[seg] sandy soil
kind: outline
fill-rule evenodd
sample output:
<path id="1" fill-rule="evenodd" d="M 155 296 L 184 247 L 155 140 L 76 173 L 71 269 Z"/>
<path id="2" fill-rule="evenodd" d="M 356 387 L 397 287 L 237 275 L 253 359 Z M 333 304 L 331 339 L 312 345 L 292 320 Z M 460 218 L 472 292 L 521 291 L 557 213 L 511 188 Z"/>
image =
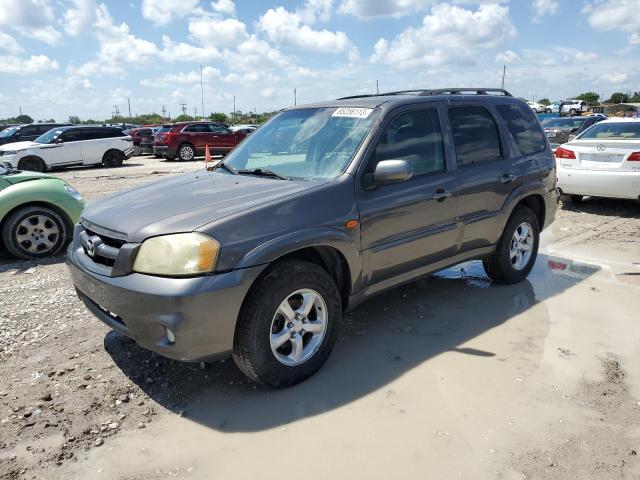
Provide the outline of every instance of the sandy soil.
<path id="1" fill-rule="evenodd" d="M 640 293 L 640 204 L 590 198 L 582 204 L 560 210 L 553 227 L 543 234 L 543 249 L 529 280 L 513 286 L 492 285 L 477 262 L 471 262 L 380 295 L 347 315 L 340 340 L 327 364 L 317 375 L 299 386 L 280 391 L 254 386 L 241 375 L 231 361 L 194 365 L 169 361 L 137 347 L 134 342 L 112 332 L 93 318 L 76 298 L 61 256 L 41 263 L 19 261 L 0 255 L 0 479 L 120 479 L 191 478 L 275 479 L 293 474 L 313 478 L 368 478 L 622 479 L 640 477 L 640 364 L 638 360 Z M 58 172 L 89 199 L 143 182 L 202 167 L 202 162 L 174 163 L 139 156 L 122 169 L 78 169 Z"/>

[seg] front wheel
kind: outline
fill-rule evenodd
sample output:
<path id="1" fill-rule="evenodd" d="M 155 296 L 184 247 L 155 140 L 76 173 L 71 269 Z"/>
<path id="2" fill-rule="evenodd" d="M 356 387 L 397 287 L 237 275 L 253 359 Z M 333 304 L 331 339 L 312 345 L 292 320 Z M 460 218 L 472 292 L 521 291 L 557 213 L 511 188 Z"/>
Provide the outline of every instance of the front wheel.
<path id="1" fill-rule="evenodd" d="M 512 214 L 505 228 L 494 253 L 483 260 L 483 266 L 488 276 L 497 283 L 508 284 L 520 282 L 529 274 L 535 263 L 537 256 L 539 241 L 539 224 L 536 215 L 529 207 L 519 206 Z"/>
<path id="2" fill-rule="evenodd" d="M 325 362 L 335 344 L 342 313 L 340 292 L 332 278 L 324 269 L 315 264 L 302 261 L 286 261 L 275 265 L 259 280 L 249 293 L 238 319 L 234 341 L 233 357 L 236 364 L 248 377 L 257 382 L 277 387 L 286 387 L 302 381 L 315 373 Z"/>
<path id="3" fill-rule="evenodd" d="M 18 168 L 19 170 L 40 172 L 44 172 L 46 168 L 44 161 L 40 158 L 35 156 L 28 156 L 21 159 L 18 163 Z"/>
<path id="4" fill-rule="evenodd" d="M 57 254 L 64 247 L 68 240 L 66 223 L 59 213 L 49 208 L 38 206 L 21 208 L 10 215 L 4 223 L 2 231 L 2 240 L 8 251 L 17 257 L 23 259 L 40 258 Z"/>

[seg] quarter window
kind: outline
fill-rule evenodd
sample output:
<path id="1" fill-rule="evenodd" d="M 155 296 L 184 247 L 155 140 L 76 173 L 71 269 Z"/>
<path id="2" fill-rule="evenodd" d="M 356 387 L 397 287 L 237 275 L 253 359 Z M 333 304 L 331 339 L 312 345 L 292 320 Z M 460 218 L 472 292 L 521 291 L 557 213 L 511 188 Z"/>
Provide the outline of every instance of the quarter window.
<path id="1" fill-rule="evenodd" d="M 488 111 L 484 107 L 470 106 L 454 107 L 449 109 L 449 118 L 453 136 L 458 165 L 462 167 L 473 164 L 495 160 L 501 157 L 501 151 L 499 135 L 497 125 Z"/>
<path id="2" fill-rule="evenodd" d="M 406 161 L 413 167 L 414 175 L 419 175 L 443 171 L 445 166 L 441 131 L 437 109 L 427 109 L 409 112 L 399 115 L 392 120 L 380 140 L 375 151 L 375 163 L 372 168 L 380 161 L 394 159 L 401 159 Z"/>
<path id="3" fill-rule="evenodd" d="M 505 122 L 519 149 L 522 155 L 527 155 L 539 152 L 546 148 L 546 143 L 545 138 L 531 109 L 518 105 L 498 105 L 496 109 Z"/>

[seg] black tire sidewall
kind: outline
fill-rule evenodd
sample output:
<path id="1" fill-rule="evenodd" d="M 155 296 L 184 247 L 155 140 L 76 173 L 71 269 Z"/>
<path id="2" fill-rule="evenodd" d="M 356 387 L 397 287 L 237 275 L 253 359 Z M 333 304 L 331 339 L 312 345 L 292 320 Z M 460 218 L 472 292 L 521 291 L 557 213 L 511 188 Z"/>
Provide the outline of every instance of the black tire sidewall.
<path id="1" fill-rule="evenodd" d="M 38 157 L 32 156 L 28 156 L 21 159 L 18 163 L 18 169 L 22 170 L 39 172 L 43 172 L 45 169 L 45 165 L 43 160 Z M 34 162 L 35 168 L 25 168 L 25 164 Z M 22 167 L 19 166 L 22 165 Z"/>
<path id="2" fill-rule="evenodd" d="M 109 168 L 113 168 L 121 166 L 123 162 L 124 155 L 120 152 L 116 150 L 111 150 L 106 152 L 103 158 L 103 166 Z"/>
<path id="3" fill-rule="evenodd" d="M 295 384 L 307 378 L 317 371 L 326 361 L 336 341 L 342 314 L 342 308 L 339 290 L 328 273 L 316 265 L 305 262 L 295 262 L 275 269 L 260 280 L 261 285 L 248 294 L 254 296 L 249 300 L 251 304 L 248 309 L 243 308 L 240 317 L 239 328 L 243 328 L 244 323 L 251 322 L 255 335 L 251 338 L 250 359 L 258 380 L 264 383 L 277 387 L 283 387 Z M 270 334 L 272 320 L 281 302 L 295 291 L 306 288 L 314 290 L 323 297 L 327 307 L 328 323 L 323 340 L 314 355 L 302 364 L 289 366 L 278 361 L 271 349 Z"/>
<path id="4" fill-rule="evenodd" d="M 505 227 L 495 254 L 503 277 L 503 283 L 516 283 L 525 279 L 532 269 L 536 262 L 539 245 L 540 230 L 538 220 L 536 215 L 530 208 L 521 206 L 516 209 L 510 218 Z M 527 222 L 533 227 L 534 244 L 532 254 L 526 267 L 521 270 L 516 270 L 511 263 L 510 254 L 510 248 L 511 240 L 516 229 L 522 222 Z"/>
<path id="5" fill-rule="evenodd" d="M 53 256 L 60 252 L 67 242 L 68 230 L 67 224 L 60 214 L 46 207 L 25 207 L 13 213 L 8 217 L 3 227 L 2 235 L 4 244 L 8 251 L 18 258 L 26 259 L 43 258 Z M 46 252 L 34 254 L 24 250 L 17 242 L 15 238 L 18 227 L 21 221 L 26 217 L 37 214 L 46 215 L 57 224 L 60 232 L 59 238 L 54 248 Z"/>

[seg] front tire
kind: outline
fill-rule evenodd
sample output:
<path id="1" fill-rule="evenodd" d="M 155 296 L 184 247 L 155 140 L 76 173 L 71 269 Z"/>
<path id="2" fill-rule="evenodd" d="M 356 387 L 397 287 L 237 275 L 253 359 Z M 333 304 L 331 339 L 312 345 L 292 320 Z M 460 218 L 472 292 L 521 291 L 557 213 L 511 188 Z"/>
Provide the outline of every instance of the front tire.
<path id="1" fill-rule="evenodd" d="M 510 284 L 517 283 L 525 279 L 533 267 L 536 261 L 539 243 L 539 234 L 540 230 L 537 216 L 529 207 L 519 206 L 512 214 L 505 228 L 494 253 L 483 260 L 483 265 L 487 274 L 494 282 L 502 284 Z"/>
<path id="2" fill-rule="evenodd" d="M 40 258 L 58 254 L 68 242 L 67 232 L 67 222 L 55 211 L 47 207 L 33 206 L 18 209 L 7 218 L 2 230 L 2 239 L 5 246 L 10 253 L 19 258 L 24 259 Z"/>
<path id="3" fill-rule="evenodd" d="M 256 382 L 276 387 L 287 387 L 302 381 L 314 374 L 326 361 L 336 341 L 342 314 L 341 295 L 332 277 L 322 268 L 315 264 L 302 261 L 285 261 L 273 266 L 252 288 L 246 299 L 239 316 L 234 339 L 233 359 L 242 372 Z"/>
<path id="4" fill-rule="evenodd" d="M 31 171 L 40 172 L 44 172 L 46 168 L 44 161 L 40 157 L 34 156 L 28 156 L 21 159 L 18 163 L 18 170 Z"/>
<path id="5" fill-rule="evenodd" d="M 189 144 L 183 144 L 178 147 L 178 158 L 182 161 L 190 161 L 194 159 L 196 154 L 195 150 L 193 146 Z"/>

